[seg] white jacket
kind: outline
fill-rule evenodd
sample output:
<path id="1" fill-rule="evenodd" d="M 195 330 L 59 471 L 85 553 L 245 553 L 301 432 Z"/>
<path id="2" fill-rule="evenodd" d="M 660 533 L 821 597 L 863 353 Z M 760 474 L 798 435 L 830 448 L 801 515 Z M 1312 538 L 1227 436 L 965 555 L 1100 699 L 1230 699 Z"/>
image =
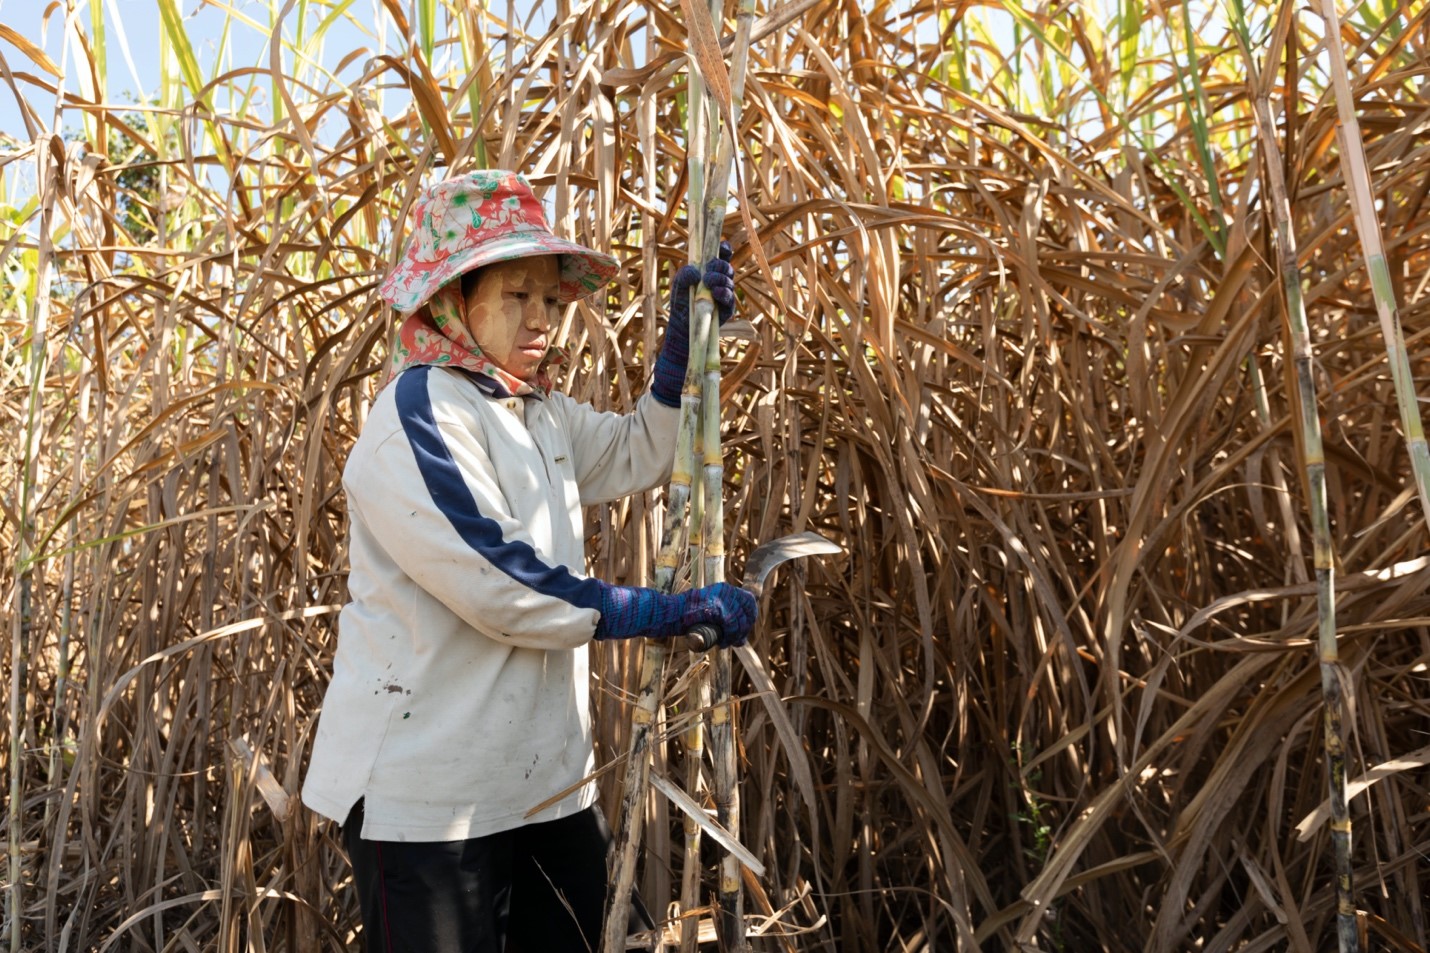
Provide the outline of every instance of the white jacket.
<path id="1" fill-rule="evenodd" d="M 359 797 L 365 798 L 364 838 L 380 840 L 446 841 L 477 837 L 523 825 L 527 810 L 577 782 L 593 769 L 587 645 L 600 617 L 599 585 L 586 577 L 582 507 L 639 492 L 669 478 L 679 412 L 644 395 L 631 415 L 601 413 L 564 395 L 508 397 L 490 380 L 453 369 L 420 366 L 406 370 L 380 394 L 348 460 L 343 479 L 351 518 L 349 603 L 340 614 L 338 646 L 301 797 L 310 808 L 341 823 Z M 564 817 L 594 803 L 595 788 L 589 783 L 530 822 Z"/>

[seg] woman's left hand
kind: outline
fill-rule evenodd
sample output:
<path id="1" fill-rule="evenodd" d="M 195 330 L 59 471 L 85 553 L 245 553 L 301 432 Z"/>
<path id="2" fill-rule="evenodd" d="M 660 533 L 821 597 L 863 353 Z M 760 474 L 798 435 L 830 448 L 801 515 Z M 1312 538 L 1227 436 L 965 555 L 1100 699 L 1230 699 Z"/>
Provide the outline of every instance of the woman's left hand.
<path id="1" fill-rule="evenodd" d="M 710 291 L 720 325 L 726 323 L 734 314 L 736 303 L 734 269 L 730 262 L 733 253 L 729 242 L 721 241 L 718 257 L 707 262 L 703 275 L 694 265 L 685 265 L 672 277 L 669 319 L 660 353 L 653 373 L 652 394 L 667 406 L 678 406 L 688 362 L 690 289 L 702 281 Z"/>
<path id="2" fill-rule="evenodd" d="M 689 305 L 689 290 L 702 280 L 710 292 L 716 306 L 720 324 L 726 323 L 733 315 L 736 304 L 734 269 L 730 262 L 734 251 L 728 242 L 722 241 L 719 250 L 719 257 L 711 259 L 706 265 L 703 275 L 695 265 L 687 264 L 678 271 L 672 280 L 669 327 L 667 335 L 679 325 L 688 331 Z"/>

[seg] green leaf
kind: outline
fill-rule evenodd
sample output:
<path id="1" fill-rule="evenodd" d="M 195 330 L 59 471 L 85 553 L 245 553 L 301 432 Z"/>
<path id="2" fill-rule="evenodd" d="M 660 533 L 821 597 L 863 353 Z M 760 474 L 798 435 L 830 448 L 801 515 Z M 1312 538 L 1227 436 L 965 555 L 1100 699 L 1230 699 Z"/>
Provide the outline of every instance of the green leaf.
<path id="1" fill-rule="evenodd" d="M 185 28 L 176 0 L 158 0 L 163 34 L 176 58 L 185 83 L 188 87 L 191 94 L 197 97 L 205 84 Z M 174 105 L 166 101 L 165 105 Z"/>

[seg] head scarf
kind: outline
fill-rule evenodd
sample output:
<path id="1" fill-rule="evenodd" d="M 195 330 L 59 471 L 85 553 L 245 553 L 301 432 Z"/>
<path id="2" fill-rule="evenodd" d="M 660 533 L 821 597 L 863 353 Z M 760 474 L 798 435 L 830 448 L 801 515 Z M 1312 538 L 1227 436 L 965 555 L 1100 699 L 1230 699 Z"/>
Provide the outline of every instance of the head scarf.
<path id="1" fill-rule="evenodd" d="M 569 361 L 565 350 L 552 346 L 530 381 L 523 381 L 501 368 L 483 354 L 465 321 L 465 305 L 459 279 L 443 286 L 420 308 L 405 319 L 400 327 L 389 362 L 386 384 L 407 368 L 419 365 L 454 367 L 467 371 L 500 395 L 548 395 L 553 387 L 551 373 Z"/>

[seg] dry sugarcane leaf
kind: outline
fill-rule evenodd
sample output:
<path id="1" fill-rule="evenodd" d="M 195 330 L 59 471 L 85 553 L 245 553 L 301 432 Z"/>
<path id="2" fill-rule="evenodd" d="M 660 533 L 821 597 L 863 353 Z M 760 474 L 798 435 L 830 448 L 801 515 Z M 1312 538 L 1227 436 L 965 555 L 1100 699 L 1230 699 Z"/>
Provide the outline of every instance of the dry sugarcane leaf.
<path id="1" fill-rule="evenodd" d="M 652 770 L 650 774 L 650 785 L 663 794 L 687 816 L 694 820 L 701 829 L 757 876 L 763 876 L 765 869 L 758 859 L 687 794 L 657 771 Z"/>
<path id="2" fill-rule="evenodd" d="M 26 37 L 7 25 L 0 23 L 0 37 L 14 45 L 22 51 L 38 66 L 53 77 L 59 78 L 61 74 L 59 68 L 41 48 L 37 46 Z"/>
<path id="3" fill-rule="evenodd" d="M 1381 763 L 1368 770 L 1354 781 L 1346 785 L 1346 800 L 1351 800 L 1380 781 L 1401 772 L 1430 765 L 1430 745 Z M 1331 813 L 1328 799 L 1296 824 L 1297 839 L 1303 843 L 1323 828 Z"/>
<path id="4" fill-rule="evenodd" d="M 742 738 L 742 838 L 766 867 L 758 880 L 792 946 L 872 953 L 958 935 L 963 914 L 985 947 L 1148 948 L 1158 908 L 1163 947 L 1301 949 L 1335 911 L 1330 838 L 1292 836 L 1323 800 L 1305 489 L 1293 355 L 1279 320 L 1283 281 L 1272 245 L 1275 171 L 1281 174 L 1307 315 L 1337 581 L 1337 638 L 1357 694 L 1344 722 L 1385 761 L 1421 748 L 1429 589 L 1403 566 L 1425 556 L 1425 527 L 1358 229 L 1376 218 L 1413 377 L 1430 339 L 1424 4 L 1341 18 L 1350 94 L 1367 162 L 1349 180 L 1338 168 L 1336 99 L 1314 19 L 1250 13 L 1247 51 L 1230 15 L 1198 18 L 1133 0 L 1113 24 L 1092 24 L 1076 5 L 1028 10 L 1015 48 L 978 8 L 797 0 L 754 20 L 745 95 L 739 94 L 740 201 L 764 255 L 737 253 L 741 306 L 755 332 L 722 393 L 726 520 L 735 550 L 788 529 L 815 528 L 848 544 L 840 566 L 809 565 L 803 592 L 762 605 L 778 637 L 759 659 L 781 694 L 819 696 L 854 710 L 925 791 L 921 797 L 843 710 L 781 703 L 787 726 L 759 706 Z M 0 72 L 23 120 L 0 134 L 9 190 L 0 195 L 0 364 L 9 376 L 0 411 L 31 457 L 0 471 L 0 512 L 9 545 L 34 526 L 29 558 L 0 564 L 14 656 L 0 690 L 43 735 L 6 769 L 23 793 L 5 808 L 22 830 L 22 947 L 98 949 L 137 911 L 220 884 L 225 891 L 128 922 L 110 947 L 227 948 L 262 924 L 265 945 L 340 949 L 356 924 L 347 867 L 323 823 L 296 811 L 285 828 L 237 815 L 234 782 L 213 763 L 241 721 L 286 792 L 298 789 L 337 638 L 331 611 L 180 646 L 202 632 L 348 599 L 344 463 L 380 389 L 395 318 L 372 293 L 399 247 L 406 206 L 417 184 L 442 175 L 444 128 L 459 151 L 478 140 L 462 94 L 479 82 L 491 156 L 537 177 L 571 239 L 607 246 L 626 266 L 606 298 L 574 310 L 569 394 L 614 411 L 634 406 L 663 323 L 663 286 L 687 238 L 679 206 L 688 160 L 679 137 L 689 25 L 670 4 L 598 6 L 431 4 L 439 37 L 482 36 L 491 82 L 473 77 L 453 39 L 422 70 L 410 61 L 416 7 L 386 0 L 377 29 L 353 43 L 312 3 L 299 50 L 293 4 L 273 63 L 274 0 L 257 16 L 209 3 L 177 21 L 193 48 L 226 22 L 215 63 L 261 43 L 263 64 L 183 76 L 162 106 L 126 100 L 116 79 L 136 21 L 51 3 L 47 41 L 11 23 L 33 46 L 75 54 L 64 80 L 12 44 Z M 1377 868 L 1354 889 L 1368 931 L 1393 947 L 1425 920 L 1424 815 L 1408 782 L 1422 767 L 1398 771 L 1355 837 Z M 635 582 L 652 563 L 661 497 L 591 507 L 588 576 Z M 626 654 L 600 650 L 591 713 L 602 763 L 624 744 L 632 679 Z M 642 893 L 659 905 L 682 847 L 661 829 L 639 858 Z M 1299 703 L 1299 717 L 1247 776 L 1224 758 Z M 591 778 L 608 807 L 619 783 L 609 771 Z M 37 326 L 40 265 L 54 280 Z M 965 865 L 1003 907 L 990 913 Z"/>

